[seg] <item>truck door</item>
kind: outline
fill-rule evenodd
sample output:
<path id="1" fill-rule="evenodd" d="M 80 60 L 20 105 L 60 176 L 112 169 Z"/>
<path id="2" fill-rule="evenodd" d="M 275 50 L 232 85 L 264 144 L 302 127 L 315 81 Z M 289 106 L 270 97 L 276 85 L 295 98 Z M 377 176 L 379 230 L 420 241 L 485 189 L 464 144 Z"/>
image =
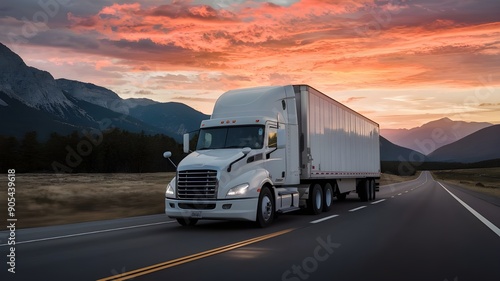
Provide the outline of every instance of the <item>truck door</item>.
<path id="1" fill-rule="evenodd" d="M 266 126 L 266 142 L 265 163 L 265 167 L 268 171 L 272 180 L 275 185 L 280 185 L 285 182 L 286 172 L 286 153 L 285 148 L 277 149 L 277 126 L 275 122 L 268 122 Z M 280 128 L 284 128 L 285 125 L 280 124 Z"/>

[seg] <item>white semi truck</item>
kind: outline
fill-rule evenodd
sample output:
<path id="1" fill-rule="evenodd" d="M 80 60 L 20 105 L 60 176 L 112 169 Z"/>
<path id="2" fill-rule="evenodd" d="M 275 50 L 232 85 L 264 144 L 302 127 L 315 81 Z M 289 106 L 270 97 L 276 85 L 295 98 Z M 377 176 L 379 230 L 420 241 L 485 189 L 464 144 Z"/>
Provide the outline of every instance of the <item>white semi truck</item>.
<path id="1" fill-rule="evenodd" d="M 176 175 L 166 188 L 165 211 L 167 216 L 176 219 L 182 225 L 194 225 L 200 219 L 239 220 L 255 221 L 261 228 L 271 224 L 276 215 L 306 208 L 315 214 L 330 210 L 334 197 L 342 200 L 351 192 L 356 192 L 362 201 L 374 200 L 380 176 L 379 127 L 376 123 L 307 85 L 288 85 L 231 90 L 221 95 L 215 105 L 211 118 L 201 122 L 196 149 L 188 155 L 178 164 Z M 189 133 L 184 138 L 184 152 L 189 153 Z M 163 155 L 168 158 L 172 153 L 167 152 Z"/>

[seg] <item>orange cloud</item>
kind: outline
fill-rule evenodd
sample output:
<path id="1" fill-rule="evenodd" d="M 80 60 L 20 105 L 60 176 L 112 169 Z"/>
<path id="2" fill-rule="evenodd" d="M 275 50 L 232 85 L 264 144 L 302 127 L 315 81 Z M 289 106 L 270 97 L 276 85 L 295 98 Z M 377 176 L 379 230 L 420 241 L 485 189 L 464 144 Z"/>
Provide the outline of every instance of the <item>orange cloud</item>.
<path id="1" fill-rule="evenodd" d="M 450 93 L 464 88 L 472 91 L 484 83 L 480 79 L 499 72 L 500 58 L 500 22 L 496 12 L 500 6 L 498 0 L 485 0 L 480 3 L 465 1 L 435 1 L 314 0 L 280 1 L 281 5 L 251 1 L 236 1 L 232 5 L 216 6 L 214 1 L 174 1 L 170 4 L 158 5 L 156 1 L 138 0 L 137 3 L 109 5 L 91 13 L 70 12 L 67 16 L 69 28 L 61 29 L 53 28 L 29 40 L 31 44 L 64 49 L 68 59 L 85 65 L 84 73 L 93 62 L 96 73 L 88 77 L 108 77 L 106 81 L 116 91 L 135 93 L 142 90 L 162 94 L 167 98 L 182 97 L 188 100 L 190 95 L 206 92 L 213 96 L 193 99 L 206 105 L 204 112 L 209 113 L 210 102 L 216 94 L 232 88 L 271 84 L 308 83 L 323 91 L 339 94 L 347 103 L 356 100 L 362 111 L 371 112 L 373 105 L 390 112 L 396 98 L 421 88 L 444 89 Z M 500 79 L 496 77 L 487 80 L 487 87 L 500 87 Z M 382 97 L 375 99 L 359 90 L 369 90 Z M 120 79 L 112 80 L 112 76 L 104 74 L 120 74 Z M 16 26 L 10 17 L 7 26 Z M 69 38 L 61 44 L 58 38 Z M 415 114 L 423 114 L 420 110 L 414 109 Z M 367 98 L 355 100 L 359 95 Z M 472 8 L 478 12 L 468 13 Z"/>
<path id="2" fill-rule="evenodd" d="M 349 98 L 343 101 L 343 103 L 349 103 L 364 99 L 367 97 L 349 97 Z"/>

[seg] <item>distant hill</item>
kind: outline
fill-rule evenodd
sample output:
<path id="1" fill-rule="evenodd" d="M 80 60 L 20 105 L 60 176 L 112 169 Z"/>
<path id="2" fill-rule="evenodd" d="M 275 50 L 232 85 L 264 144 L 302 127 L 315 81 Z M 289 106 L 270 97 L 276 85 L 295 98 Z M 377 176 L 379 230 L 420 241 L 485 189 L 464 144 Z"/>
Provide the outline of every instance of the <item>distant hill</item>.
<path id="1" fill-rule="evenodd" d="M 381 172 L 385 173 L 401 175 L 413 175 L 420 166 L 425 163 L 426 157 L 422 154 L 416 151 L 396 145 L 392 143 L 380 135 L 380 148 L 381 168 Z"/>
<path id="2" fill-rule="evenodd" d="M 381 161 L 421 161 L 425 161 L 426 156 L 419 152 L 403 147 L 396 145 L 384 138 L 384 137 L 380 136 L 380 155 Z"/>
<path id="3" fill-rule="evenodd" d="M 129 98 L 124 100 L 125 104 L 130 108 L 133 108 L 137 106 L 143 106 L 155 104 L 160 103 L 158 102 L 150 99 L 144 98 Z"/>
<path id="4" fill-rule="evenodd" d="M 480 130 L 453 143 L 442 147 L 429 154 L 429 162 L 451 162 L 470 163 L 483 161 L 500 158 L 500 125 L 494 125 Z"/>
<path id="5" fill-rule="evenodd" d="M 158 103 L 142 106 L 140 105 L 129 109 L 129 114 L 134 117 L 146 123 L 156 127 L 167 133 L 168 135 L 180 140 L 183 134 L 189 132 L 199 129 L 202 120 L 209 119 L 210 116 L 197 111 L 186 105 L 181 103 L 170 102 L 168 103 Z"/>
<path id="6" fill-rule="evenodd" d="M 448 118 L 444 118 L 427 123 L 419 127 L 408 129 L 381 129 L 381 135 L 393 143 L 419 152 L 427 155 L 437 149 L 454 142 L 477 131 L 492 125 L 491 123 L 481 122 L 474 122 L 454 121 Z"/>

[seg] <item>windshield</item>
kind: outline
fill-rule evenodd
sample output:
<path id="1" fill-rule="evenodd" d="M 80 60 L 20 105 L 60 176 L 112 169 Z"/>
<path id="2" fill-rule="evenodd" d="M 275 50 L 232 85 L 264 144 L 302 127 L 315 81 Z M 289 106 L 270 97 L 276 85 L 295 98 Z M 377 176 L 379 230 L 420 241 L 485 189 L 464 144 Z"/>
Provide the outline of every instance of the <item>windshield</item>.
<path id="1" fill-rule="evenodd" d="M 248 126 L 241 126 L 219 127 L 201 129 L 196 150 L 209 149 L 234 148 L 240 148 L 249 147 L 253 149 L 259 149 L 263 147 L 264 133 L 264 126 L 260 125 L 252 125 Z"/>

